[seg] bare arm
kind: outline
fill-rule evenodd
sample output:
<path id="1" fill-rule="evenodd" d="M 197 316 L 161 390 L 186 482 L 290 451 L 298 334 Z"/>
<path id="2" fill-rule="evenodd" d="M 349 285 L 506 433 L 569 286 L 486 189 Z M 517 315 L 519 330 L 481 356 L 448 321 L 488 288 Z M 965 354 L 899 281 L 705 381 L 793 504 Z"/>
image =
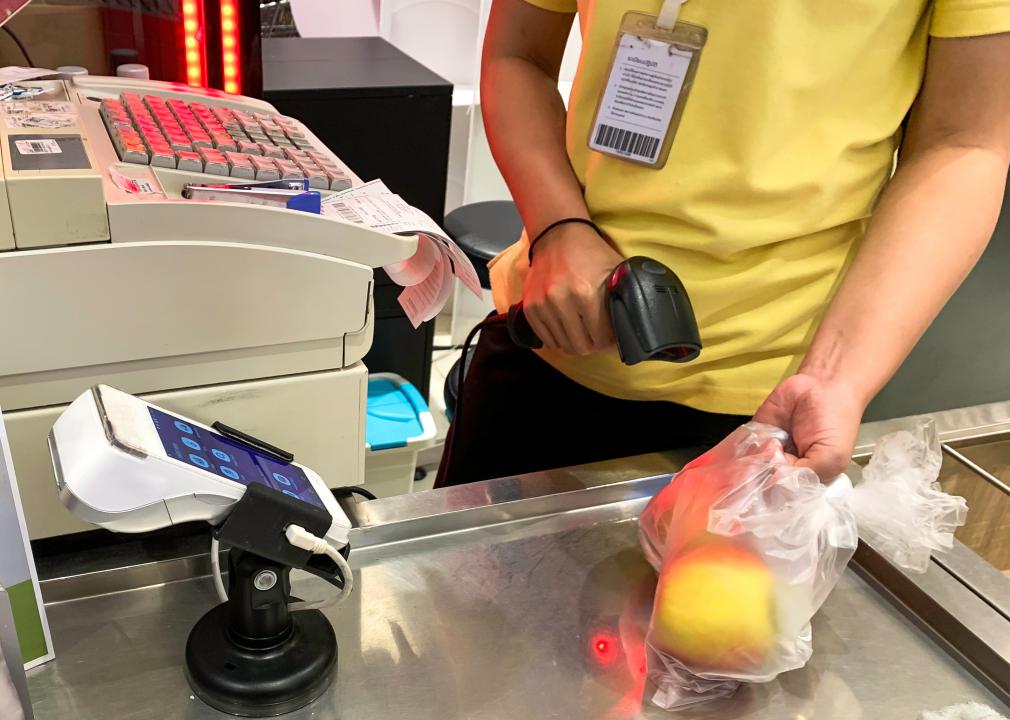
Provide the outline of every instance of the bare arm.
<path id="1" fill-rule="evenodd" d="M 491 150 L 516 203 L 531 238 L 554 221 L 568 217 L 590 218 L 580 185 L 567 156 L 565 136 L 566 112 L 557 87 L 558 73 L 574 15 L 546 11 L 520 0 L 494 0 L 484 45 L 481 80 L 481 106 Z M 602 281 L 622 258 L 590 228 L 582 225 L 564 225 L 552 231 L 539 246 L 524 288 L 524 307 L 534 330 L 547 347 L 584 355 L 612 343 L 611 329 L 603 307 Z"/>
<path id="2" fill-rule="evenodd" d="M 562 216 L 589 217 L 582 190 L 570 165 L 565 146 L 566 111 L 557 87 L 560 65 L 574 16 L 540 9 L 522 0 L 495 0 L 492 7 L 483 52 L 481 82 L 481 105 L 492 153 L 506 181 L 529 231 L 533 234 Z"/>
<path id="3" fill-rule="evenodd" d="M 825 477 L 838 473 L 847 463 L 864 408 L 887 382 L 979 258 L 991 236 L 1000 211 L 1010 159 L 1010 34 L 976 38 L 932 40 L 924 85 L 913 111 L 897 172 L 880 199 L 862 246 L 830 305 L 798 374 L 781 384 L 755 418 L 790 428 L 804 464 L 811 465 Z"/>

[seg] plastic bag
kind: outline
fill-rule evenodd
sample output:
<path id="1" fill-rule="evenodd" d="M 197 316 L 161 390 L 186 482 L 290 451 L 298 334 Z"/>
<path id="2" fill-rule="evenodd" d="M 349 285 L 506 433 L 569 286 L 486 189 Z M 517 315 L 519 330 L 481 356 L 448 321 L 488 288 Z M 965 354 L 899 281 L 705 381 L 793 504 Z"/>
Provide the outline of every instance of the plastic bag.
<path id="1" fill-rule="evenodd" d="M 846 475 L 825 486 L 811 469 L 794 467 L 787 457 L 788 435 L 775 427 L 750 422 L 687 466 L 648 504 L 639 521 L 642 550 L 660 575 L 647 640 L 649 677 L 656 689 L 652 702 L 669 710 L 729 695 L 743 682 L 765 682 L 805 664 L 812 653 L 811 619 L 837 583 L 856 549 L 859 533 L 895 565 L 920 573 L 928 567 L 931 551 L 953 546 L 953 531 L 964 522 L 967 506 L 963 498 L 943 494 L 937 482 L 941 459 L 939 444 L 932 423 L 884 437 L 877 445 L 860 483 L 854 487 Z"/>

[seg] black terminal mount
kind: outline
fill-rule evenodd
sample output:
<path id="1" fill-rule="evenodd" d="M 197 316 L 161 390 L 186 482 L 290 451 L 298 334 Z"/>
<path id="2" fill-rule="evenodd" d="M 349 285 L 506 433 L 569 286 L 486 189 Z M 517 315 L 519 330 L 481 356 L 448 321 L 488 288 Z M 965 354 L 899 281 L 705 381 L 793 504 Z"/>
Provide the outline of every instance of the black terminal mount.
<path id="1" fill-rule="evenodd" d="M 290 544 L 284 534 L 289 525 L 298 525 L 317 537 L 325 537 L 333 520 L 325 509 L 286 495 L 270 487 L 256 483 L 250 483 L 245 492 L 220 527 L 214 530 L 215 537 L 223 544 L 255 554 L 291 568 L 298 568 L 314 574 L 339 588 L 343 588 L 343 579 L 336 564 L 326 555 L 314 555 Z M 346 559 L 349 547 L 340 550 Z"/>
<path id="2" fill-rule="evenodd" d="M 186 648 L 186 677 L 195 694 L 214 709 L 244 717 L 272 717 L 297 710 L 319 697 L 330 685 L 337 663 L 337 645 L 333 627 L 319 610 L 289 612 L 290 592 L 289 567 L 247 552 L 233 549 L 229 554 L 229 599 L 203 616 L 191 631 Z"/>
<path id="3" fill-rule="evenodd" d="M 263 485 L 251 483 L 220 528 L 215 529 L 215 538 L 233 547 L 229 553 L 228 600 L 206 613 L 192 629 L 186 647 L 186 676 L 196 696 L 215 709 L 242 717 L 271 717 L 291 712 L 317 699 L 330 684 L 336 667 L 338 652 L 334 630 L 325 616 L 318 610 L 291 611 L 290 569 L 304 569 L 342 588 L 344 579 L 335 563 L 324 555 L 314 555 L 291 545 L 284 534 L 288 525 L 299 525 L 318 537 L 326 535 L 332 520 L 327 511 Z M 340 551 L 346 557 L 349 548 Z"/>
<path id="4" fill-rule="evenodd" d="M 702 348 L 699 330 L 690 300 L 681 281 L 670 268 L 650 258 L 634 257 L 623 262 L 614 269 L 605 285 L 605 296 L 620 357 L 625 365 L 634 365 L 646 360 L 655 360 L 679 363 L 688 362 L 698 357 Z M 513 342 L 522 347 L 539 348 L 543 346 L 530 325 L 520 303 L 509 308 L 506 319 L 508 330 Z"/>

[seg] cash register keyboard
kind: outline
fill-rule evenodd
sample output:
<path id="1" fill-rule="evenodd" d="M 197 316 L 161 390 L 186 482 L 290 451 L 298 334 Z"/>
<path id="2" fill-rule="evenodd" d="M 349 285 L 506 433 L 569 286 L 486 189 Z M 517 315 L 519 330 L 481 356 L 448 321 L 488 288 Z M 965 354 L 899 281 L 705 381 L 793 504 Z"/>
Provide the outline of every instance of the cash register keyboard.
<path id="1" fill-rule="evenodd" d="M 259 181 L 294 179 L 308 179 L 311 188 L 341 190 L 351 187 L 351 180 L 346 170 L 316 147 L 296 121 L 281 115 L 239 110 L 147 94 L 124 93 L 117 99 L 105 99 L 101 101 L 100 113 L 120 158 L 124 162 Z"/>

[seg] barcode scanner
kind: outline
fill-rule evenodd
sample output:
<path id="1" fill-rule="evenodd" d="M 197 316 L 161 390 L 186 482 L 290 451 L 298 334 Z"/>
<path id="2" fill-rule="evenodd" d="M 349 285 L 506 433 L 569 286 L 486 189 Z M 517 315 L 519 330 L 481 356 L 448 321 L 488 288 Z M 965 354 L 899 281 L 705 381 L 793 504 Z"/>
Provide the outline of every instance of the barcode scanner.
<path id="1" fill-rule="evenodd" d="M 655 260 L 639 256 L 626 260 L 616 267 L 607 280 L 605 291 L 605 300 L 611 319 L 618 352 L 623 363 L 630 366 L 649 360 L 685 363 L 698 357 L 702 348 L 699 330 L 690 300 L 681 280 L 670 268 Z M 542 347 L 543 343 L 533 330 L 524 314 L 522 302 L 509 308 L 506 323 L 511 340 L 519 346 L 534 349 Z"/>
<path id="2" fill-rule="evenodd" d="M 624 261 L 613 270 L 606 283 L 605 298 L 612 324 L 618 352 L 623 363 L 630 366 L 649 360 L 682 363 L 698 358 L 702 348 L 699 330 L 690 300 L 682 282 L 670 268 L 655 260 L 639 256 Z M 452 422 L 461 422 L 462 417 L 465 380 L 470 357 L 469 349 L 477 333 L 484 328 L 505 324 L 511 339 L 518 346 L 533 349 L 541 348 L 543 344 L 530 325 L 524 313 L 522 303 L 516 303 L 507 312 L 489 317 L 473 328 L 465 340 L 461 359 L 457 364 L 458 376 L 454 403 L 447 402 L 447 408 L 452 408 Z M 442 462 L 450 464 L 453 456 L 450 451 Z"/>

